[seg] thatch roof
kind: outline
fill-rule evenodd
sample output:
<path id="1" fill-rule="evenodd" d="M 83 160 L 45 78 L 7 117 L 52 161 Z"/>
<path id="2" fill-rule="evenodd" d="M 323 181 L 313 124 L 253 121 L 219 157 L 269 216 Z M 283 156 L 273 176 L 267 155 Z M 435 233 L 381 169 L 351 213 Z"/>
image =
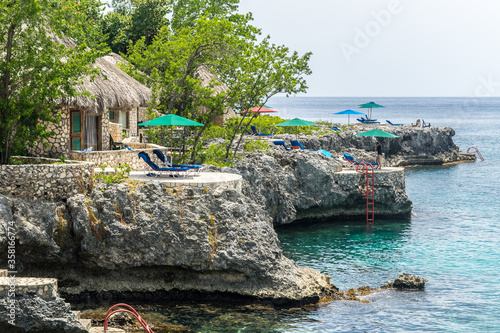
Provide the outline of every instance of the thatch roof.
<path id="1" fill-rule="evenodd" d="M 198 68 L 196 72 L 196 78 L 202 81 L 202 87 L 206 87 L 210 84 L 212 80 L 219 83 L 219 84 L 214 86 L 213 89 L 215 93 L 226 92 L 228 89 L 228 87 L 218 79 L 216 75 L 215 75 L 208 69 L 204 66 L 203 65 L 199 67 Z"/>
<path id="2" fill-rule="evenodd" d="M 90 98 L 82 95 L 75 97 L 62 99 L 59 104 L 84 110 L 90 114 L 101 115 L 111 110 L 129 110 L 141 106 L 146 106 L 151 97 L 151 92 L 149 88 L 143 85 L 133 78 L 118 68 L 117 63 L 126 61 L 122 57 L 114 53 L 113 53 L 97 59 L 94 68 L 100 68 L 100 74 L 92 82 L 89 77 L 83 79 L 83 84 L 76 87 L 77 92 L 87 91 L 94 97 Z M 58 39 L 54 38 L 58 42 L 70 48 L 73 43 L 69 38 Z"/>

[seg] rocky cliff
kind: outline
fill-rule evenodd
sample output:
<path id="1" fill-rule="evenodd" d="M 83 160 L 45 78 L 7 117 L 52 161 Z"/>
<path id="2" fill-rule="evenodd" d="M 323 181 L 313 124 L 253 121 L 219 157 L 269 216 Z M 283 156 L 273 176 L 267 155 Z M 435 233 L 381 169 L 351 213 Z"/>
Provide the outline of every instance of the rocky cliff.
<path id="1" fill-rule="evenodd" d="M 269 154 L 253 153 L 231 168 L 211 170 L 238 173 L 244 178 L 241 192 L 227 188 L 180 187 L 175 189 L 169 188 L 158 182 L 141 182 L 130 180 L 126 183 L 100 186 L 90 193 L 74 195 L 64 202 L 34 201 L 0 195 L 0 258 L 7 258 L 6 226 L 12 221 L 16 227 L 18 268 L 22 275 L 59 278 L 59 292 L 69 300 L 96 300 L 115 296 L 121 299 L 156 299 L 184 297 L 249 298 L 284 303 L 316 302 L 325 297 L 334 299 L 340 297 L 329 278 L 310 268 L 298 266 L 292 261 L 283 256 L 273 224 L 289 223 L 299 219 L 363 216 L 364 210 L 362 191 L 363 175 L 353 172 L 343 174 L 340 162 L 316 152 L 297 151 L 285 152 L 276 149 Z M 378 175 L 376 200 L 387 215 L 408 216 L 411 210 L 411 203 L 404 192 L 404 175 L 402 170 Z"/>
<path id="2" fill-rule="evenodd" d="M 7 224 L 12 221 L 16 227 L 18 269 L 23 276 L 58 277 L 60 293 L 69 300 L 97 300 L 116 296 L 122 299 L 170 299 L 187 297 L 270 300 L 276 303 L 298 304 L 318 301 L 322 298 L 340 298 L 337 290 L 328 277 L 312 269 L 298 266 L 283 255 L 273 225 L 289 223 L 299 220 L 364 218 L 364 174 L 342 171 L 342 153 L 351 152 L 359 160 L 374 160 L 373 138 L 357 138 L 348 132 L 300 139 L 307 148 L 329 150 L 333 159 L 312 151 L 285 151 L 276 146 L 268 153 L 252 153 L 230 168 L 210 167 L 207 171 L 237 173 L 243 176 L 243 189 L 188 187 L 172 189 L 159 183 L 130 181 L 124 184 L 102 185 L 91 193 L 74 195 L 63 201 L 28 200 L 9 196 L 0 196 L 0 265 L 4 266 L 7 256 Z M 447 162 L 457 157 L 458 149 L 452 142 L 453 129 L 437 129 L 391 128 L 391 132 L 401 136 L 397 139 L 380 139 L 386 153 L 386 164 L 403 165 L 410 161 Z M 377 217 L 410 218 L 411 202 L 405 194 L 404 170 L 393 169 L 375 174 L 375 204 Z"/>
<path id="3" fill-rule="evenodd" d="M 337 158 L 330 158 L 318 152 L 297 150 L 285 151 L 280 147 L 273 147 L 273 152 L 269 155 L 258 153 L 250 154 L 242 161 L 231 168 L 212 168 L 212 170 L 235 173 L 242 175 L 246 186 L 242 187 L 246 196 L 252 199 L 266 209 L 274 224 L 285 224 L 304 219 L 312 220 L 323 219 L 333 220 L 338 219 L 363 219 L 366 214 L 366 199 L 363 195 L 366 186 L 365 175 L 353 171 L 343 171 L 343 167 L 349 167 Z M 375 199 L 376 213 L 378 217 L 410 219 L 412 204 L 405 192 L 404 170 L 395 168 L 384 171 L 376 171 L 375 176 Z"/>
<path id="4" fill-rule="evenodd" d="M 384 165 L 389 166 L 396 166 L 441 164 L 460 160 L 459 149 L 453 142 L 454 130 L 448 127 L 434 127 L 426 128 L 406 126 L 377 126 L 373 125 L 365 126 L 360 125 L 355 127 L 350 127 L 341 132 L 330 133 L 322 136 L 316 135 L 300 137 L 300 141 L 304 143 L 305 147 L 317 150 L 323 149 L 340 156 L 344 153 L 349 153 L 355 156 L 359 161 L 366 160 L 375 161 L 375 149 L 374 144 L 375 140 L 379 141 L 382 147 L 385 158 Z M 369 130 L 378 128 L 399 136 L 399 138 L 379 138 L 356 136 L 354 134 Z M 295 136 L 284 136 L 283 138 L 295 140 Z"/>
<path id="5" fill-rule="evenodd" d="M 86 297 L 96 300 L 113 296 L 126 299 L 183 297 L 187 295 L 234 298 L 247 296 L 253 299 L 269 299 L 276 303 L 316 302 L 325 297 L 338 298 L 337 290 L 327 277 L 312 269 L 299 266 L 283 256 L 270 218 L 262 207 L 237 191 L 220 188 L 211 192 L 201 188 L 172 190 L 157 184 L 140 184 L 132 182 L 98 189 L 91 194 L 73 196 L 65 203 L 26 200 L 2 196 L 0 200 L 0 256 L 7 259 L 6 226 L 12 221 L 16 226 L 18 269 L 25 276 L 56 277 L 59 281 L 60 292 L 70 300 L 81 300 Z"/>

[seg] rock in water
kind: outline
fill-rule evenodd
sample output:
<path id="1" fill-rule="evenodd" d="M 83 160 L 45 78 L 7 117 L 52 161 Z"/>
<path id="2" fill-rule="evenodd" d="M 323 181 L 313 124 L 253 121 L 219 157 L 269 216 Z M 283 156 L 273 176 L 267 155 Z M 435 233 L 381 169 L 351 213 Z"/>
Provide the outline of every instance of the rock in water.
<path id="1" fill-rule="evenodd" d="M 425 283 L 429 281 L 428 280 L 424 278 L 420 277 L 407 273 L 403 273 L 403 274 L 397 277 L 392 284 L 393 288 L 395 288 L 399 290 L 423 290 L 425 287 Z"/>

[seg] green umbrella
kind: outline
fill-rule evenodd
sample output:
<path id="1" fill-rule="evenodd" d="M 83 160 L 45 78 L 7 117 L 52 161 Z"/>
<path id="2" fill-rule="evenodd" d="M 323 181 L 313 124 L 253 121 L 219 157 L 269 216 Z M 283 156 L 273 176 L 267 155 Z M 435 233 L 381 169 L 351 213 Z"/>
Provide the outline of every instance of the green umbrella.
<path id="1" fill-rule="evenodd" d="M 358 136 L 362 136 L 381 137 L 394 138 L 399 137 L 399 136 L 389 133 L 379 129 L 374 129 L 372 130 L 356 134 L 354 135 Z"/>
<path id="2" fill-rule="evenodd" d="M 170 114 L 163 116 L 141 123 L 137 126 L 171 126 L 171 131 L 170 135 L 171 139 L 171 155 L 173 158 L 173 126 L 204 126 L 204 124 L 195 121 L 173 114 Z"/>
<path id="3" fill-rule="evenodd" d="M 308 121 L 297 118 L 294 118 L 294 119 L 283 122 L 275 125 L 275 126 L 279 126 L 283 127 L 288 126 L 295 126 L 297 127 L 297 131 L 296 138 L 298 138 L 298 127 L 301 126 L 317 126 L 317 124 L 313 122 Z"/>
<path id="4" fill-rule="evenodd" d="M 368 117 L 371 121 L 372 112 L 372 108 L 382 108 L 385 106 L 382 106 L 373 102 L 368 102 L 370 103 L 367 103 L 359 105 L 360 108 L 368 108 L 370 109 L 369 113 L 369 117 Z"/>

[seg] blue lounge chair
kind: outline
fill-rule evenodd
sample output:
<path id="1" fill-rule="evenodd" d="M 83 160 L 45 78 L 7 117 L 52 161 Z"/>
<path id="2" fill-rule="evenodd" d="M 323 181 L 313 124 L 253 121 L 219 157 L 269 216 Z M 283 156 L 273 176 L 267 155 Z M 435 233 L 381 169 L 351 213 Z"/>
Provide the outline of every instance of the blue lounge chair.
<path id="1" fill-rule="evenodd" d="M 334 125 L 333 130 L 336 131 L 340 132 L 342 130 L 337 127 L 335 126 Z"/>
<path id="2" fill-rule="evenodd" d="M 248 135 L 253 135 L 255 134 L 249 131 L 244 127 L 242 127 L 240 128 L 245 131 L 243 132 Z"/>
<path id="3" fill-rule="evenodd" d="M 254 135 L 261 136 L 274 136 L 274 134 L 271 134 L 259 133 L 254 125 L 251 125 L 251 128 Z"/>
<path id="4" fill-rule="evenodd" d="M 147 153 L 143 151 L 142 151 L 138 153 L 138 156 L 144 160 L 151 168 L 154 172 L 151 173 L 152 172 L 145 174 L 148 176 L 158 176 L 164 174 L 180 177 L 184 177 L 184 176 L 188 175 L 189 168 L 171 167 L 165 167 L 161 168 L 152 161 Z M 160 174 L 153 173 L 157 172 Z"/>
<path id="5" fill-rule="evenodd" d="M 386 120 L 387 123 L 392 126 L 402 126 L 405 124 L 397 123 L 399 124 L 395 124 L 388 120 Z"/>
<path id="6" fill-rule="evenodd" d="M 175 164 L 171 164 L 171 163 L 164 155 L 161 150 L 157 149 L 153 149 L 153 153 L 157 156 L 164 166 L 168 167 L 181 168 L 187 168 L 197 172 L 201 171 L 202 166 L 200 165 L 195 165 Z"/>
<path id="7" fill-rule="evenodd" d="M 298 149 L 308 151 L 315 151 L 312 149 L 305 149 L 303 148 L 303 144 L 295 140 L 292 140 L 290 141 L 293 148 L 294 149 Z M 323 154 L 328 157 L 331 157 L 331 155 L 328 151 L 324 150 L 319 150 L 317 151 Z"/>
<path id="8" fill-rule="evenodd" d="M 291 140 L 290 142 L 292 146 L 293 149 L 297 149 L 309 151 L 313 151 L 313 149 L 305 149 L 303 148 L 303 144 L 295 140 Z"/>
<path id="9" fill-rule="evenodd" d="M 292 148 L 287 147 L 284 141 L 280 140 L 276 140 L 278 141 L 273 141 L 274 144 L 278 146 L 282 146 L 288 151 L 292 150 Z"/>
<path id="10" fill-rule="evenodd" d="M 364 118 L 357 118 L 358 121 L 364 124 L 380 124 L 380 122 L 377 122 L 376 119 L 368 120 Z"/>
<path id="11" fill-rule="evenodd" d="M 378 163 L 364 162 L 359 162 L 354 159 L 351 155 L 344 153 L 344 157 L 353 167 L 357 166 L 361 164 L 371 164 L 373 166 L 378 166 Z"/>

